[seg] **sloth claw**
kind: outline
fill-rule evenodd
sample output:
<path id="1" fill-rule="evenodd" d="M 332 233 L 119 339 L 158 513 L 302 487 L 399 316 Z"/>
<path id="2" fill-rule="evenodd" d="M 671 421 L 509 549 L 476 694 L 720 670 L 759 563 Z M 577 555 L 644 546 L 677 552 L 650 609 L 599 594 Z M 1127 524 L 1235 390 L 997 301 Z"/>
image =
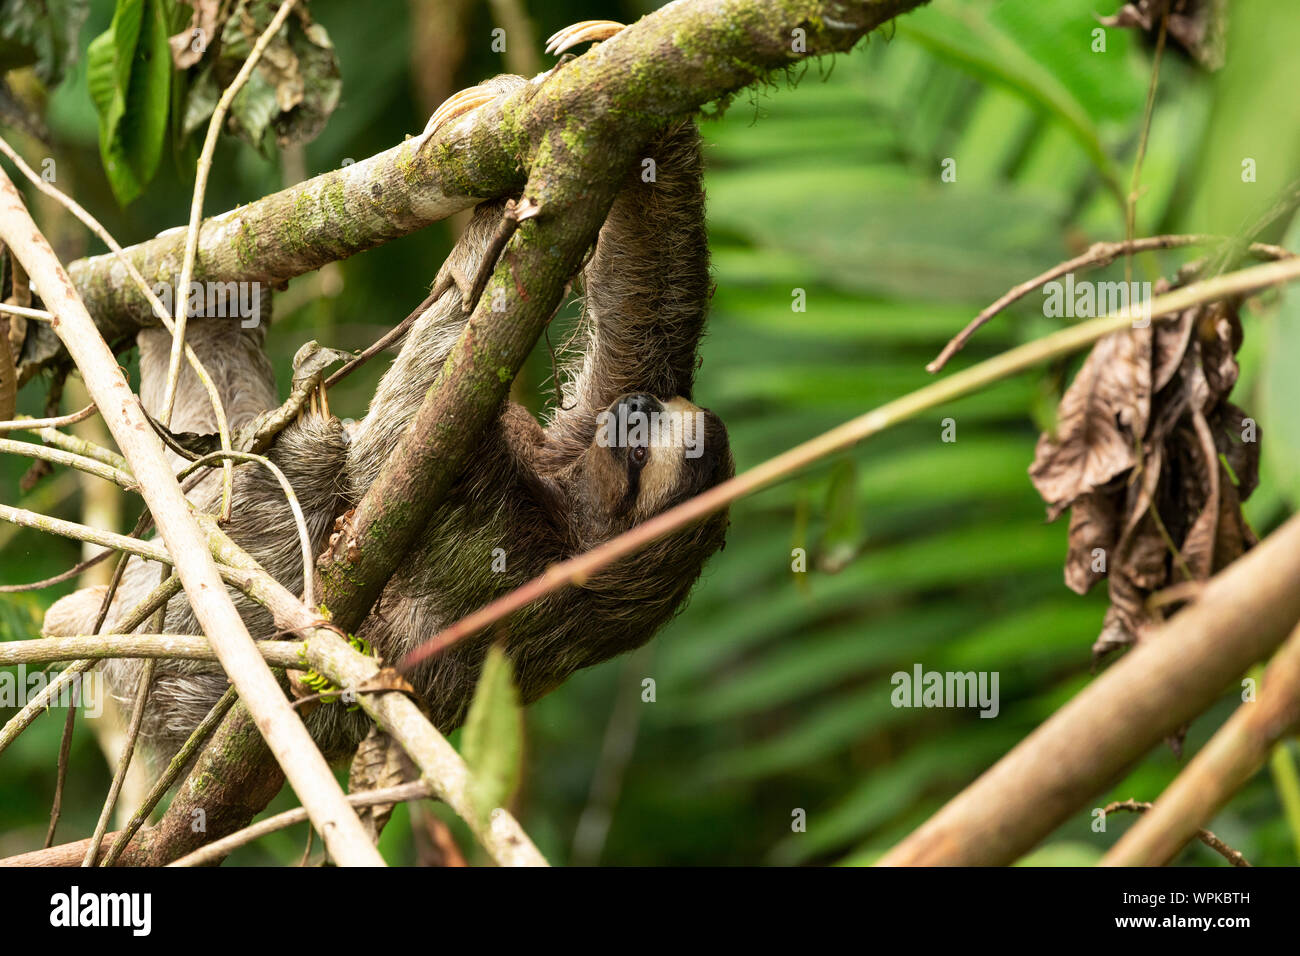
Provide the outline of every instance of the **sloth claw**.
<path id="1" fill-rule="evenodd" d="M 625 28 L 624 24 L 610 20 L 590 20 L 576 23 L 557 32 L 548 39 L 545 52 L 554 55 L 558 55 L 579 44 L 593 41 L 598 42 L 610 38 Z"/>
<path id="2" fill-rule="evenodd" d="M 441 128 L 451 121 L 475 110 L 499 96 L 501 91 L 493 90 L 486 86 L 473 86 L 455 93 L 440 105 L 428 121 L 423 135 L 426 139 L 434 135 Z"/>
<path id="3" fill-rule="evenodd" d="M 503 91 L 484 85 L 477 85 L 457 92 L 442 103 L 431 116 L 421 136 L 421 146 L 449 123 L 481 107 L 501 95 Z M 547 41 L 546 52 L 557 55 L 585 42 L 600 42 L 613 36 L 625 28 L 624 24 L 610 20 L 590 20 L 576 23 L 557 32 Z"/>

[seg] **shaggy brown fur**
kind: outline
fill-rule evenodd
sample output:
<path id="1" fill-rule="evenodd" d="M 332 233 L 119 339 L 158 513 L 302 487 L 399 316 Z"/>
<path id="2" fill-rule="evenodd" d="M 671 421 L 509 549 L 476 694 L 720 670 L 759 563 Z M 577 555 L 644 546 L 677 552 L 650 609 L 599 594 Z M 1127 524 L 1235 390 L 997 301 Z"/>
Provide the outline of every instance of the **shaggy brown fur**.
<path id="1" fill-rule="evenodd" d="M 681 447 L 606 447 L 596 440 L 598 413 L 625 404 L 646 409 L 698 410 L 688 402 L 710 293 L 698 133 L 691 122 L 669 130 L 647 153 L 655 160 L 655 182 L 643 182 L 639 163 L 611 209 L 583 278 L 586 302 L 562 403 L 543 429 L 523 407 L 508 403 L 482 437 L 482 447 L 433 516 L 359 633 L 392 662 L 452 622 L 541 573 L 550 564 L 588 549 L 733 474 L 725 427 L 715 415 L 703 413 L 702 455 L 689 458 Z M 705 561 L 722 544 L 727 517 L 720 513 L 596 574 L 583 585 L 554 593 L 511 617 L 498 632 L 467 640 L 425 663 L 410 677 L 436 725 L 449 731 L 463 720 L 487 646 L 500 638 L 513 658 L 522 698 L 530 703 L 556 687 L 575 671 L 644 644 L 682 606 Z M 417 321 L 377 390 L 366 418 L 348 431 L 336 420 L 307 416 L 281 433 L 270 455 L 288 476 L 305 510 L 316 554 L 322 550 L 335 517 L 356 501 L 377 476 L 440 370 L 464 323 L 459 290 L 451 289 Z M 229 533 L 289 589 L 301 590 L 301 559 L 295 530 L 280 490 L 265 469 L 247 464 L 236 469 L 236 500 Z M 232 323 L 194 321 L 189 338 L 218 380 L 235 428 L 270 404 L 274 389 L 257 330 L 241 330 Z M 145 726 L 156 752 L 168 755 L 188 735 L 226 686 L 226 678 L 212 665 L 164 661 L 158 669 Z M 366 717 L 332 703 L 306 718 L 322 748 L 336 758 L 350 751 L 366 730 Z M 497 203 L 481 206 L 447 263 L 472 277 L 501 213 Z M 87 589 L 61 601 L 46 615 L 46 634 L 84 633 L 91 627 L 102 589 Z M 158 581 L 158 570 L 133 560 L 108 619 L 106 630 Z M 148 404 L 157 406 L 167 355 L 148 331 L 141 335 L 142 390 Z M 179 430 L 210 430 L 202 391 L 182 390 L 174 425 Z M 130 696 L 140 663 L 118 660 L 107 667 L 115 692 Z M 269 636 L 274 630 L 268 615 L 238 595 L 232 595 L 255 636 Z M 182 595 L 167 609 L 167 631 L 200 632 Z M 196 499 L 214 509 L 217 483 L 212 475 Z M 491 83 L 504 92 L 525 80 L 501 76 Z"/>

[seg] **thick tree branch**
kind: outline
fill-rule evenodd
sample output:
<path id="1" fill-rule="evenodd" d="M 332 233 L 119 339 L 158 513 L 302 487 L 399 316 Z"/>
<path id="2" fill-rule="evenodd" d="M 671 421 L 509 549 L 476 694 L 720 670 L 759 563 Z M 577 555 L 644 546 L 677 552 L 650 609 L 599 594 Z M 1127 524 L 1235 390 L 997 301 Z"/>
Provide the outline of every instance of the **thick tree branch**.
<path id="1" fill-rule="evenodd" d="M 408 753 L 438 797 L 464 819 L 481 844 L 499 864 L 509 866 L 546 866 L 546 861 L 512 815 L 503 809 L 496 809 L 487 823 L 482 820 L 471 800 L 471 775 L 465 762 L 410 698 L 380 680 L 380 666 L 375 659 L 356 651 L 331 628 L 321 627 L 302 603 L 259 566 L 254 560 L 209 522 L 210 541 L 216 557 L 236 574 L 244 573 L 241 591 L 270 611 L 278 627 L 304 634 L 306 663 L 344 690 L 352 692 L 365 712 Z"/>
<path id="2" fill-rule="evenodd" d="M 564 288 L 595 239 L 622 178 L 648 141 L 669 123 L 807 56 L 847 50 L 868 32 L 899 13 L 920 5 L 921 0 L 862 0 L 838 2 L 725 0 L 675 3 L 648 16 L 552 74 L 540 85 L 529 84 L 448 130 L 501 129 L 505 146 L 530 172 L 523 196 L 541 211 L 519 226 L 435 385 L 381 475 L 348 518 L 333 548 L 318 565 L 321 600 L 339 626 L 351 631 L 359 625 L 477 445 L 479 433 L 498 410 L 518 370 L 560 303 Z M 430 148 L 444 155 L 456 152 L 445 131 L 434 138 Z"/>

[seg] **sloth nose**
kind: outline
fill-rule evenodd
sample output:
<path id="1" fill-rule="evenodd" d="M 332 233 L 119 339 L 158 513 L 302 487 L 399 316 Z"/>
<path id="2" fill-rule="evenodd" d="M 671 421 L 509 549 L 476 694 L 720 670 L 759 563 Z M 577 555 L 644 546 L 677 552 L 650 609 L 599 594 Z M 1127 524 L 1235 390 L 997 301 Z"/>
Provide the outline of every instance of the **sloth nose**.
<path id="1" fill-rule="evenodd" d="M 661 410 L 663 406 L 654 396 L 647 393 L 632 393 L 622 397 L 617 404 L 626 410 L 629 415 L 638 413 L 647 414 Z"/>

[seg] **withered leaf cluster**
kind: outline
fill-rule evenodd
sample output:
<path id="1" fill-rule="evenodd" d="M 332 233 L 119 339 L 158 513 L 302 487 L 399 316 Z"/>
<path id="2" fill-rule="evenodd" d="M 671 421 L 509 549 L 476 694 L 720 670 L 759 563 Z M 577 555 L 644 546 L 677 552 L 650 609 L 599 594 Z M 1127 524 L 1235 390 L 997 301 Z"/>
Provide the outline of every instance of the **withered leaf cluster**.
<path id="1" fill-rule="evenodd" d="M 1065 584 L 1082 595 L 1101 579 L 1107 578 L 1111 604 L 1092 652 L 1099 657 L 1116 648 L 1136 643 L 1160 619 L 1158 610 L 1149 610 L 1147 598 L 1154 592 L 1184 581 L 1204 581 L 1257 542 L 1240 509 L 1258 483 L 1259 435 L 1256 423 L 1226 399 L 1237 380 L 1241 326 L 1233 302 L 1189 309 L 1173 319 L 1115 333 L 1097 342 L 1059 404 L 1056 433 L 1041 435 L 1029 475 L 1048 506 L 1049 521 L 1070 510 L 1069 549 L 1065 567 Z"/>
<path id="2" fill-rule="evenodd" d="M 1201 67 L 1208 70 L 1216 70 L 1223 65 L 1226 27 L 1226 0 L 1134 0 L 1123 5 L 1112 17 L 1097 17 L 1104 26 L 1138 29 L 1153 39 L 1159 31 L 1162 14 L 1168 9 L 1167 36 L 1172 45 L 1185 53 Z"/>

